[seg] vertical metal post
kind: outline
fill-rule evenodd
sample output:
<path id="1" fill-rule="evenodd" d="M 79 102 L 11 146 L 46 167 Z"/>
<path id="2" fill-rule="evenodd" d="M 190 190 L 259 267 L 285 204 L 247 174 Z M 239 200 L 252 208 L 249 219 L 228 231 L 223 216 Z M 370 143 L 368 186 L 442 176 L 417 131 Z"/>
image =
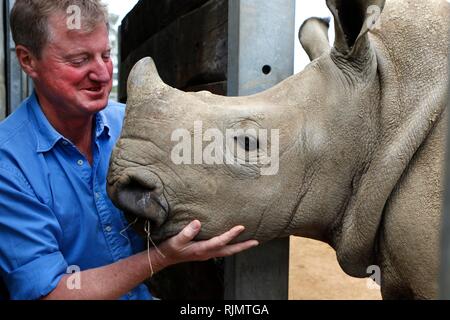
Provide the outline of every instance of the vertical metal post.
<path id="1" fill-rule="evenodd" d="M 15 53 L 15 47 L 10 28 L 10 19 L 9 14 L 14 4 L 15 0 L 6 0 L 6 8 L 5 12 L 6 16 L 6 66 L 7 98 L 7 114 L 10 114 L 15 111 L 23 100 L 28 96 L 32 89 L 32 84 L 25 74 L 22 70 Z"/>
<path id="2" fill-rule="evenodd" d="M 235 96 L 250 95 L 268 89 L 293 74 L 294 66 L 295 10 L 295 0 L 229 0 L 228 96 Z M 230 258 L 225 259 L 225 299 L 246 300 L 288 300 L 289 243 L 289 239 L 280 239 L 262 245 L 255 249 L 242 253 Z"/>
<path id="3" fill-rule="evenodd" d="M 445 183 L 446 187 L 445 192 L 442 216 L 441 243 L 441 259 L 440 282 L 440 299 L 450 300 L 450 130 L 448 130 L 446 148 L 446 164 Z M 450 72 L 449 70 L 448 87 L 447 110 L 446 108 L 448 126 L 450 126 Z M 449 66 L 450 64 L 450 55 L 449 57 Z M 446 31 L 450 33 L 450 29 Z"/>
<path id="4" fill-rule="evenodd" d="M 5 31 L 4 27 L 5 15 L 5 4 L 4 0 L 0 0 L 0 122 L 6 115 L 6 97 L 5 64 L 5 43 L 4 39 Z"/>
<path id="5" fill-rule="evenodd" d="M 121 102 L 122 103 L 126 103 L 125 99 L 123 98 L 127 95 L 126 91 L 121 84 L 121 82 L 125 80 L 122 79 L 124 71 L 123 69 L 122 52 L 122 24 L 123 20 L 122 19 L 118 28 L 118 40 L 117 38 L 118 44 L 117 43 L 118 49 L 118 60 L 117 58 L 118 64 L 118 72 L 117 76 L 118 80 L 117 91 L 117 101 Z M 125 92 L 121 91 L 125 90 Z"/>

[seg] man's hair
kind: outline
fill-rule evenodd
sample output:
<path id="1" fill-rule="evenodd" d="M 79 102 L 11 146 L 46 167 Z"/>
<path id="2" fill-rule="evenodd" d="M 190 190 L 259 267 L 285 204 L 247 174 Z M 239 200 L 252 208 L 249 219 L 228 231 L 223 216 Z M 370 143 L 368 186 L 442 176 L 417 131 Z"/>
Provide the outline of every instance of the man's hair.
<path id="1" fill-rule="evenodd" d="M 83 31 L 89 32 L 93 30 L 98 24 L 103 22 L 108 26 L 108 15 L 107 6 L 102 3 L 101 0 L 16 0 L 11 13 L 10 20 L 12 35 L 16 45 L 23 45 L 32 52 L 38 59 L 41 58 L 41 54 L 44 47 L 50 40 L 51 36 L 49 28 L 49 18 L 54 14 L 68 15 L 67 11 L 70 6 L 77 6 L 81 11 L 81 17 Z"/>

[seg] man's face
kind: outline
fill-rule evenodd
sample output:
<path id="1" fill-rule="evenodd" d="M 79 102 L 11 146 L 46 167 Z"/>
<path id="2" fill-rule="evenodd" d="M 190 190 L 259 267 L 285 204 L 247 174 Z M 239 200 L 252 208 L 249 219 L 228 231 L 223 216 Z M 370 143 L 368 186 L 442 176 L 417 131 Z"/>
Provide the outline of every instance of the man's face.
<path id="1" fill-rule="evenodd" d="M 113 67 L 110 55 L 111 49 L 109 43 L 107 25 L 101 22 L 92 32 L 88 33 L 78 30 L 69 30 L 66 23 L 66 17 L 62 15 L 53 15 L 49 20 L 50 40 L 43 49 L 41 58 L 36 61 L 34 81 L 39 98 L 46 100 L 47 104 L 62 116 L 69 117 L 82 117 L 93 114 L 103 109 L 107 104 L 112 85 L 112 77 Z"/>

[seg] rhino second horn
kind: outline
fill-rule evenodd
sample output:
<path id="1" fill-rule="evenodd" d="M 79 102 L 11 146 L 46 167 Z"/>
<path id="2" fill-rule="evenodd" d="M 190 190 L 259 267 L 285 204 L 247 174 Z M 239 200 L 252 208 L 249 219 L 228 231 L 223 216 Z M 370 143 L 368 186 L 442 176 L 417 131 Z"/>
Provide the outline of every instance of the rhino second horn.
<path id="1" fill-rule="evenodd" d="M 128 98 L 134 101 L 138 101 L 142 98 L 148 97 L 151 93 L 163 90 L 167 86 L 162 80 L 159 75 L 155 64 L 152 58 L 146 57 L 136 63 L 132 69 L 129 76 L 128 81 L 127 87 L 128 93 Z"/>

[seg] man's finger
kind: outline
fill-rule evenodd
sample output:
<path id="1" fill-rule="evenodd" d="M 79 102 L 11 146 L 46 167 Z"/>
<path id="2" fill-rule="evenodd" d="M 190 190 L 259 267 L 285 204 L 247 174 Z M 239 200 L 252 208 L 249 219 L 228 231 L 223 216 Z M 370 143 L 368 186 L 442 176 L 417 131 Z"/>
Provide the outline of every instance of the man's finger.
<path id="1" fill-rule="evenodd" d="M 198 220 L 194 220 L 181 231 L 176 237 L 176 239 L 177 243 L 181 245 L 186 244 L 193 240 L 198 234 L 199 233 L 201 228 L 201 224 Z"/>
<path id="2" fill-rule="evenodd" d="M 217 257 L 224 257 L 234 255 L 238 253 L 257 246 L 259 245 L 259 242 L 255 240 L 248 240 L 248 241 L 236 244 L 226 246 L 219 250 L 216 256 Z"/>
<path id="3" fill-rule="evenodd" d="M 234 239 L 245 230 L 245 227 L 241 226 L 237 226 L 219 236 L 213 238 L 204 242 L 205 247 L 204 250 L 216 250 L 226 246 Z"/>

